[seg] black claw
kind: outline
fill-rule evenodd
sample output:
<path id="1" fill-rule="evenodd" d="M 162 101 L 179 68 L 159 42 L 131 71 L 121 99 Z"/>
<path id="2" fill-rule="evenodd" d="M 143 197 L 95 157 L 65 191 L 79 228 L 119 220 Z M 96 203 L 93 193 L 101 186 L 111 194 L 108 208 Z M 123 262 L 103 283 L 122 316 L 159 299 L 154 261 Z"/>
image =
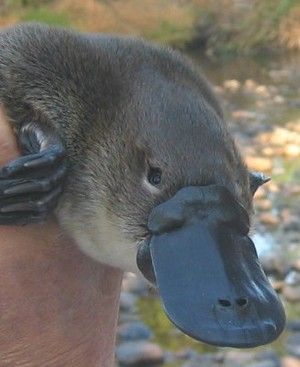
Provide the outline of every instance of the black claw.
<path id="1" fill-rule="evenodd" d="M 27 213 L 29 212 L 23 213 L 18 212 L 14 213 L 9 213 L 1 214 L 0 212 L 0 224 L 3 225 L 18 225 L 22 226 L 28 224 L 38 223 L 42 223 L 45 222 L 48 216 L 48 213 L 42 213 L 38 214 L 34 213 Z"/>
<path id="2" fill-rule="evenodd" d="M 39 213 L 47 211 L 53 207 L 53 203 L 57 204 L 57 200 L 60 195 L 62 191 L 62 187 L 58 187 L 58 188 L 43 196 L 35 200 L 31 200 L 27 198 L 23 198 L 24 201 L 12 203 L 1 207 L 0 210 L 1 213 L 16 212 L 27 212 L 25 211 L 33 212 L 37 212 Z"/>
<path id="3" fill-rule="evenodd" d="M 65 165 L 62 166 L 50 176 L 46 178 L 40 180 L 36 179 L 24 180 L 7 180 L 6 185 L 2 185 L 0 180 L 0 186 L 5 187 L 2 189 L 3 195 L 7 197 L 13 195 L 22 194 L 26 194 L 38 192 L 47 192 L 59 185 L 63 183 L 66 173 L 67 169 Z M 1 191 L 0 196 L 1 198 Z"/>
<path id="4" fill-rule="evenodd" d="M 37 124 L 30 124 L 21 129 L 20 136 L 20 141 L 24 149 L 25 155 L 11 162 L 0 170 L 0 224 L 5 225 L 24 225 L 30 223 L 34 223 L 43 222 L 56 206 L 63 189 L 63 185 L 67 170 L 64 149 L 58 138 L 51 132 L 44 132 L 39 128 Z"/>

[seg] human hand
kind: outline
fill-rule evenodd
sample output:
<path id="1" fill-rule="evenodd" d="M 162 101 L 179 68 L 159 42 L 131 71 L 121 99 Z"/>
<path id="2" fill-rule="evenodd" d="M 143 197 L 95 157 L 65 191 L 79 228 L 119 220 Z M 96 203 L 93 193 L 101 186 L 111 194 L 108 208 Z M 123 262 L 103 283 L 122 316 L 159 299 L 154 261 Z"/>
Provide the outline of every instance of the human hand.
<path id="1" fill-rule="evenodd" d="M 44 224 L 29 225 L 24 227 L 0 226 L 0 366 L 38 366 L 91 367 L 96 366 L 109 367 L 113 365 L 114 345 L 120 287 L 122 272 L 118 270 L 95 262 L 81 253 L 76 246 L 62 231 L 55 219 L 51 218 Z M 0 167 L 19 155 L 15 137 L 5 116 L 4 108 L 0 105 Z"/>

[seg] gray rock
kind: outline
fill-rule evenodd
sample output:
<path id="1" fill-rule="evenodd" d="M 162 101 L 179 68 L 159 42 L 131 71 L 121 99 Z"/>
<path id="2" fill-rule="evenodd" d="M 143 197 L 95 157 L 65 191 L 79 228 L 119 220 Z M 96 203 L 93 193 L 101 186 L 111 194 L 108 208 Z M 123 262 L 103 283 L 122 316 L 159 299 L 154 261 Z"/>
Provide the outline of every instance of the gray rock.
<path id="1" fill-rule="evenodd" d="M 123 341 L 130 341 L 145 340 L 149 340 L 152 336 L 153 335 L 149 327 L 144 324 L 141 322 L 134 322 L 130 323 L 127 323 L 120 326 L 118 330 L 118 338 Z"/>
<path id="2" fill-rule="evenodd" d="M 156 344 L 145 341 L 138 341 L 136 342 L 125 342 L 119 345 L 116 350 L 116 356 L 121 366 L 134 366 L 136 367 L 141 366 L 159 365 L 164 362 L 164 354 L 160 346 Z"/>
<path id="3" fill-rule="evenodd" d="M 150 287 L 148 282 L 144 279 L 132 273 L 125 273 L 122 284 L 122 290 L 126 292 L 133 293 L 137 295 L 144 295 L 148 293 L 149 287 Z"/>
<path id="4" fill-rule="evenodd" d="M 131 293 L 122 291 L 120 297 L 120 310 L 123 311 L 129 312 L 130 311 L 134 311 L 137 298 L 136 295 L 135 295 Z"/>
<path id="5" fill-rule="evenodd" d="M 300 360 L 297 358 L 295 358 L 290 356 L 286 356 L 282 358 L 282 363 L 281 367 L 300 367 Z"/>
<path id="6" fill-rule="evenodd" d="M 267 360 L 256 361 L 246 365 L 245 367 L 280 367 L 280 361 L 279 363 L 276 361 L 272 359 L 265 359 Z"/>
<path id="7" fill-rule="evenodd" d="M 287 275 L 284 280 L 287 285 L 292 286 L 299 285 L 300 283 L 300 272 L 296 271 L 290 271 Z"/>
<path id="8" fill-rule="evenodd" d="M 300 331 L 289 336 L 286 343 L 286 348 L 288 352 L 289 353 L 294 356 L 298 358 L 300 358 Z"/>
<path id="9" fill-rule="evenodd" d="M 282 293 L 284 297 L 285 297 L 287 301 L 292 302 L 299 302 L 300 300 L 300 286 L 294 286 L 284 285 Z"/>
<path id="10" fill-rule="evenodd" d="M 250 350 L 245 351 L 235 350 L 229 350 L 226 354 L 225 358 L 226 364 L 226 365 L 231 366 L 242 366 L 244 367 L 247 363 L 251 363 L 254 359 L 255 355 L 254 351 Z"/>
<path id="11" fill-rule="evenodd" d="M 293 332 L 298 331 L 300 331 L 300 320 L 291 320 L 293 321 L 288 321 L 286 327 L 286 329 Z"/>

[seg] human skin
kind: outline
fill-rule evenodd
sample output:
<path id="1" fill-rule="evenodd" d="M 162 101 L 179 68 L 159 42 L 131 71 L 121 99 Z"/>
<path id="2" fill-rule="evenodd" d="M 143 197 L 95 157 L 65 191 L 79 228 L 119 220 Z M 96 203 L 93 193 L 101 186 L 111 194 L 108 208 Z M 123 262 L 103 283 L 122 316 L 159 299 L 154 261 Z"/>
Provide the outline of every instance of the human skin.
<path id="1" fill-rule="evenodd" d="M 21 227 L 9 226 L 0 226 L 0 367 L 30 366 L 81 367 L 109 367 L 113 366 L 115 336 L 122 271 L 100 264 L 85 256 L 67 236 L 63 234 L 54 218 L 50 218 L 46 223 Z M 0 104 L 0 167 L 19 155 L 16 140 L 5 116 L 4 108 Z"/>

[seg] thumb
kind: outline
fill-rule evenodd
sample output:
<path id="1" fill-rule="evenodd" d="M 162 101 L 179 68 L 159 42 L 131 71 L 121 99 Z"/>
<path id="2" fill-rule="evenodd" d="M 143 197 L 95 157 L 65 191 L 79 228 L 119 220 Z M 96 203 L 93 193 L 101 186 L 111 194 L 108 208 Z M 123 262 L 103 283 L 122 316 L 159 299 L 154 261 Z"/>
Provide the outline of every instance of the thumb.
<path id="1" fill-rule="evenodd" d="M 19 150 L 17 144 L 16 138 L 5 114 L 4 106 L 0 103 L 0 167 L 6 164 L 10 161 L 16 158 L 19 154 Z"/>

